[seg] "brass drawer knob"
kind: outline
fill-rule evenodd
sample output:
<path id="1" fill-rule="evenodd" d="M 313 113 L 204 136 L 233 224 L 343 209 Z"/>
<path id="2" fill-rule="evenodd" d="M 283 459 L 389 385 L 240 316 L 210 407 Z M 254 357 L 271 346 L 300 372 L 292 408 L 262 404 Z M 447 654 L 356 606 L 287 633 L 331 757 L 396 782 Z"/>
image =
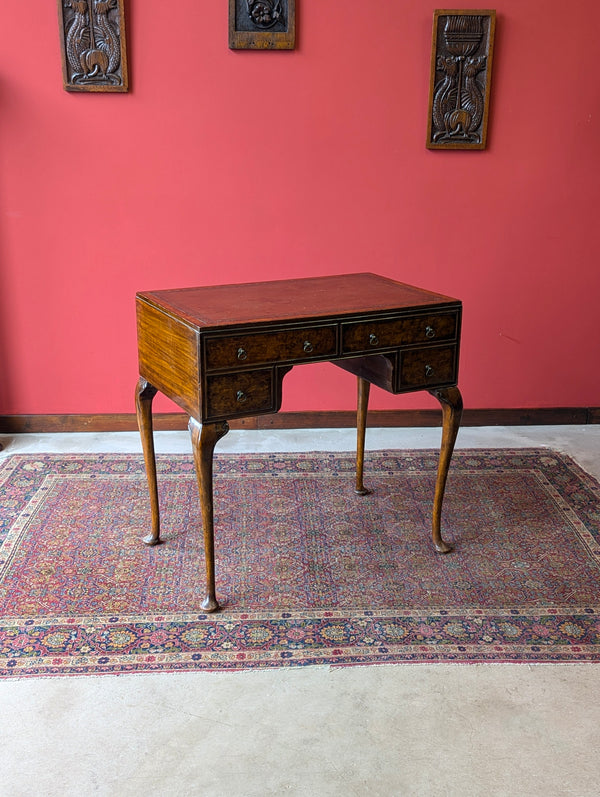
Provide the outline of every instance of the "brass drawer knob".
<path id="1" fill-rule="evenodd" d="M 247 400 L 247 396 L 243 391 L 239 390 L 238 390 L 236 395 L 236 399 L 238 403 L 243 403 Z"/>
<path id="2" fill-rule="evenodd" d="M 427 364 L 425 367 L 425 373 L 426 377 L 432 377 L 434 373 L 434 369 L 431 365 Z"/>
<path id="3" fill-rule="evenodd" d="M 303 345 L 303 349 L 305 353 L 310 353 L 313 351 L 313 347 L 309 340 L 305 341 Z"/>
<path id="4" fill-rule="evenodd" d="M 431 338 L 435 337 L 435 331 L 433 327 L 428 325 L 425 330 L 425 334 L 427 338 Z"/>
<path id="5" fill-rule="evenodd" d="M 243 361 L 247 359 L 247 353 L 245 349 L 241 347 L 237 349 L 237 359 L 241 361 Z"/>
<path id="6" fill-rule="evenodd" d="M 379 344 L 379 340 L 377 336 L 375 334 L 371 333 L 369 337 L 369 342 L 371 346 L 376 346 Z"/>

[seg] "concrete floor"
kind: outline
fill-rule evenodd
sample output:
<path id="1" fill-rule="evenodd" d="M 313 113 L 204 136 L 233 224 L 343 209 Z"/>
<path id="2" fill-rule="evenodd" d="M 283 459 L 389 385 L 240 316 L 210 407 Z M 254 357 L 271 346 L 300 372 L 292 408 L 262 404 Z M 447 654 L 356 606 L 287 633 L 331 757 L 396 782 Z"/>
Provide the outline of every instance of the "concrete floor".
<path id="1" fill-rule="evenodd" d="M 451 797 L 565 795 L 597 797 L 600 793 L 599 665 L 437 665 L 387 665 L 338 669 L 315 667 L 266 671 L 0 681 L 0 795 L 8 797 L 91 795 L 128 795 L 244 797 L 274 795 L 346 795 Z M 600 479 L 600 426 L 575 427 L 465 428 L 459 434 L 458 447 L 548 446 L 572 455 L 586 470 Z M 353 450 L 354 434 L 349 429 L 286 432 L 233 431 L 218 444 L 219 451 Z M 139 451 L 137 434 L 109 434 L 0 436 L 3 457 L 18 452 L 67 451 Z M 423 448 L 439 446 L 439 429 L 372 430 L 368 431 L 367 448 Z M 158 452 L 191 451 L 187 433 L 156 433 Z"/>

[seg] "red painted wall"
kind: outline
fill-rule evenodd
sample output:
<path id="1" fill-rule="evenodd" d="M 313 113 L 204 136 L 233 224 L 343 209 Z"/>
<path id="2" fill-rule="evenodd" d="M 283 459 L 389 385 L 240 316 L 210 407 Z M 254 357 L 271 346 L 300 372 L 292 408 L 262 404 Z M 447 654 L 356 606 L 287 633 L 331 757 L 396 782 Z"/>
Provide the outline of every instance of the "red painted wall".
<path id="1" fill-rule="evenodd" d="M 431 3 L 351 0 L 298 0 L 298 48 L 292 52 L 231 52 L 227 46 L 227 2 L 133 0 L 128 4 L 129 52 L 132 92 L 124 95 L 74 95 L 63 92 L 55 2 L 0 4 L 0 310 L 2 372 L 0 413 L 83 413 L 130 412 L 137 369 L 133 298 L 137 290 L 369 270 L 462 298 L 465 310 L 461 383 L 467 407 L 598 406 L 599 185 L 597 32 L 600 28 L 600 5 L 594 0 L 579 0 L 573 12 L 556 0 L 505 0 L 499 10 L 488 145 L 485 152 L 430 152 L 425 147 L 432 13 Z M 354 380 L 330 365 L 297 368 L 286 377 L 284 410 L 353 408 Z M 428 396 L 392 397 L 375 390 L 373 408 L 434 406 Z"/>

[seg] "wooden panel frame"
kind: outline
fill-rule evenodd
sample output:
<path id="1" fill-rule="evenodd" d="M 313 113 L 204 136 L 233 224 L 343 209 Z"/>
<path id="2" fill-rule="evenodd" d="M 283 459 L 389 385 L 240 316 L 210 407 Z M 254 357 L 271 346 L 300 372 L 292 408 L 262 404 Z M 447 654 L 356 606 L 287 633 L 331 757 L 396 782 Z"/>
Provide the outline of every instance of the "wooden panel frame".
<path id="1" fill-rule="evenodd" d="M 434 11 L 433 24 L 427 139 L 427 149 L 441 149 L 481 150 L 486 148 L 496 16 L 495 10 L 438 10 Z"/>
<path id="2" fill-rule="evenodd" d="M 57 0 L 59 20 L 64 90 L 71 92 L 127 92 L 129 88 L 124 0 Z"/>
<path id="3" fill-rule="evenodd" d="M 290 50 L 295 48 L 296 28 L 296 17 L 295 0 L 229 0 L 229 49 L 259 49 Z M 254 22 L 251 16 L 253 12 L 259 20 L 262 11 L 265 21 L 264 25 Z M 280 18 L 273 21 L 274 16 Z"/>

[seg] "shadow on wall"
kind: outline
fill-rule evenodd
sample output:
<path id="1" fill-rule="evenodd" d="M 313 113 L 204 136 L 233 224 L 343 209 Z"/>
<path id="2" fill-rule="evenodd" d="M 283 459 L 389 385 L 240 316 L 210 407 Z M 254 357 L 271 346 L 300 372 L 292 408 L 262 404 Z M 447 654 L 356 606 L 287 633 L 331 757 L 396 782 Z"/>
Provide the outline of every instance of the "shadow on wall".
<path id="1" fill-rule="evenodd" d="M 6 311 L 7 293 L 2 281 L 2 273 L 3 269 L 0 265 L 0 416 L 8 414 L 8 409 L 11 405 L 11 396 L 10 392 L 11 386 L 9 354 L 6 344 L 7 340 Z M 2 262 L 2 247 L 0 243 L 0 263 Z M 0 421 L 0 433 L 4 431 Z M 0 242 L 1 240 L 1 229 L 0 231 Z"/>
<path id="2" fill-rule="evenodd" d="M 4 225 L 0 223 L 0 416 L 8 414 L 8 410 L 11 405 L 11 370 L 7 345 L 8 335 L 8 324 L 7 315 L 9 298 L 7 288 L 3 281 L 3 274 L 5 274 L 4 261 Z M 1 182 L 0 185 L 0 207 L 5 207 L 2 199 Z M 0 108 L 1 106 L 2 87 L 0 83 Z M 4 430 L 0 421 L 0 433 Z M 4 219 L 4 212 L 0 217 Z"/>

